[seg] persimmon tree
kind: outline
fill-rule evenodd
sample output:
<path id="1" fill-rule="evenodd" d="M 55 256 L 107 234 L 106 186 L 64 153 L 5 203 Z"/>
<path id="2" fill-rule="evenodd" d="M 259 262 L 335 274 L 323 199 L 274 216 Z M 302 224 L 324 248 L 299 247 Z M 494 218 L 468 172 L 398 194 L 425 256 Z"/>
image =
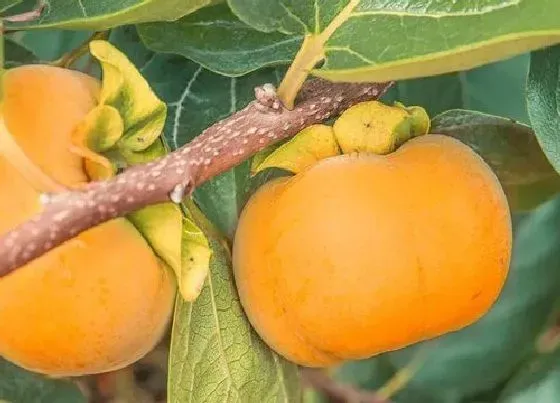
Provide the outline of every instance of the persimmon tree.
<path id="1" fill-rule="evenodd" d="M 38 193 L 36 211 L 11 226 L 16 210 L 0 211 L 0 216 L 0 303 L 0 391 L 0 402 L 154 401 L 185 402 L 338 401 L 347 402 L 547 402 L 559 398 L 558 302 L 560 242 L 560 8 L 556 0 L 391 1 L 361 0 L 209 0 L 51 1 L 0 0 L 3 22 L 2 118 L 0 128 L 0 179 L 3 160 Z M 351 153 L 390 154 L 412 138 L 430 133 L 452 137 L 449 154 L 466 144 L 497 179 L 500 188 L 466 200 L 478 206 L 504 194 L 508 218 L 484 221 L 501 235 L 510 229 L 509 212 L 513 223 L 513 255 L 506 235 L 498 254 L 487 229 L 464 261 L 466 269 L 450 266 L 445 297 L 451 307 L 468 287 L 458 276 L 472 280 L 474 295 L 461 315 L 469 319 L 437 331 L 405 348 L 398 344 L 352 361 L 352 342 L 369 344 L 368 338 L 344 339 L 349 351 L 318 370 L 300 366 L 280 349 L 249 322 L 251 317 L 267 318 L 269 296 L 279 288 L 273 281 L 260 287 L 258 278 L 240 293 L 232 256 L 239 218 L 252 196 L 271 181 L 286 180 L 323 160 Z M 102 354 L 94 366 L 83 356 L 64 361 L 76 338 L 53 332 L 48 299 L 39 290 L 52 280 L 37 275 L 18 305 L 12 281 L 23 272 L 33 273 L 46 259 L 97 228 L 100 240 L 115 245 L 107 255 L 125 256 L 128 263 L 144 267 L 150 259 L 161 261 L 178 285 L 168 335 L 141 344 L 130 357 L 108 358 Z M 56 148 L 62 134 L 56 120 L 66 120 L 77 102 L 46 96 L 33 75 L 14 82 L 18 68 L 37 65 L 68 71 L 76 70 L 97 80 L 91 102 L 74 116 L 81 122 L 71 127 L 71 143 Z M 474 193 L 482 180 L 466 169 L 447 183 L 429 183 L 438 175 L 413 177 L 391 201 L 391 207 L 415 194 L 452 194 L 464 186 Z M 488 281 L 488 301 L 500 294 L 491 308 L 476 306 L 477 255 L 493 257 L 508 271 Z M 147 248 L 127 249 L 129 233 L 104 240 L 102 230 L 115 221 L 134 230 Z M 418 333 L 444 318 L 445 301 L 437 300 L 426 314 L 412 306 L 408 315 L 422 315 Z M 104 334 L 120 341 L 128 337 L 115 326 L 79 336 L 96 351 L 106 350 L 93 335 Z M 2 206 L 20 205 L 18 181 L 0 183 Z M 452 247 L 462 239 L 455 226 L 446 236 L 447 245 L 431 255 L 442 259 L 462 253 Z M 69 180 L 63 168 L 68 151 L 79 161 L 79 174 L 88 180 Z M 390 324 L 371 338 L 403 339 L 391 325 L 411 318 L 392 313 Z M 409 292 L 406 284 L 393 279 L 370 297 Z M 482 218 L 434 202 L 429 207 L 452 211 L 470 225 Z M 114 283 L 132 289 L 141 278 L 122 270 Z M 140 372 L 144 365 L 166 375 L 148 387 Z M 82 256 L 84 271 L 94 271 L 102 249 Z M 254 286 L 262 303 L 245 310 L 239 295 L 249 295 Z M 38 122 L 39 111 L 48 105 L 53 115 L 40 127 L 12 122 Z M 117 317 L 116 310 L 98 308 L 94 297 L 90 306 L 96 318 Z M 336 304 L 312 316 L 324 321 L 340 313 Z M 37 303 L 45 307 L 42 315 L 25 316 L 25 307 Z M 133 312 L 122 302 L 118 313 L 153 311 L 147 300 Z M 24 94 L 34 94 L 45 103 L 24 108 Z M 267 204 L 250 225 L 269 224 Z M 308 281 L 297 276 L 308 268 L 292 267 L 287 282 Z M 245 239 L 246 256 L 266 235 Z M 405 256 L 412 243 L 394 244 L 394 254 Z M 364 286 L 390 277 L 372 273 L 372 279 L 359 277 Z M 437 223 L 438 213 L 413 223 Z M 87 295 L 98 283 L 86 287 L 71 295 Z M 53 263 L 44 270 L 62 270 L 64 263 Z M 410 228 L 412 221 L 395 223 L 394 228 Z M 308 332 L 294 332 L 309 345 Z M 67 96 L 85 96 L 80 86 Z M 430 236 L 418 229 L 418 244 Z M 146 323 L 129 332 L 148 332 Z M 48 345 L 52 337 L 60 341 L 55 349 Z M 68 318 L 66 330 L 79 326 Z M 143 349 L 158 343 L 146 357 Z M 97 322 L 84 316 L 83 326 Z M 59 312 L 66 312 L 61 296 Z M 54 380 L 47 375 L 69 376 Z"/>

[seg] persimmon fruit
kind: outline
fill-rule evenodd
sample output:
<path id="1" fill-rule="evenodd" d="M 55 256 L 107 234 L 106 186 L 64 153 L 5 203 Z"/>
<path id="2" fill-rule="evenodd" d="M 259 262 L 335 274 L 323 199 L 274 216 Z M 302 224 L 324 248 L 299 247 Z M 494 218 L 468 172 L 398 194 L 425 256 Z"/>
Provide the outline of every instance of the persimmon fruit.
<path id="1" fill-rule="evenodd" d="M 139 359 L 153 348 L 165 331 L 171 314 L 175 292 L 174 277 L 159 260 L 143 237 L 127 219 L 119 218 L 98 226 L 81 234 L 0 280 L 0 356 L 27 369 L 55 376 L 75 376 L 109 371 L 124 367 Z M 10 135 L 25 156 L 26 161 L 0 155 L 0 234 L 29 219 L 41 210 L 40 191 L 31 184 L 23 166 L 31 164 L 47 177 L 64 186 L 80 185 L 88 181 L 83 159 L 72 151 L 71 136 L 74 129 L 97 103 L 100 87 L 96 80 L 80 72 L 44 65 L 29 65 L 5 71 L 0 115 L 8 132 L 0 136 Z"/>
<path id="2" fill-rule="evenodd" d="M 443 135 L 429 134 L 410 139 L 395 151 L 386 155 L 355 153 L 326 158 L 292 176 L 274 180 L 264 185 L 252 196 L 242 212 L 235 238 L 233 253 L 233 267 L 241 302 L 250 321 L 263 340 L 284 357 L 303 366 L 326 367 L 347 360 L 366 358 L 460 329 L 480 319 L 496 301 L 508 273 L 512 241 L 510 212 L 503 190 L 492 170 L 473 150 L 459 141 Z"/>

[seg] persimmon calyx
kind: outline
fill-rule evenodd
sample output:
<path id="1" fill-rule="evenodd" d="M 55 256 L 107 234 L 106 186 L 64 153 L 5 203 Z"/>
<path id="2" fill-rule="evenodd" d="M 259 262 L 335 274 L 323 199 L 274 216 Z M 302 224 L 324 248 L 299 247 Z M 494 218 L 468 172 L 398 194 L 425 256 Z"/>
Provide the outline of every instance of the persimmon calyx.
<path id="1" fill-rule="evenodd" d="M 268 168 L 280 168 L 294 173 L 298 173 L 323 159 L 341 154 L 360 153 L 369 153 L 381 155 L 391 153 L 408 140 L 414 137 L 427 134 L 430 129 L 430 119 L 425 109 L 418 106 L 406 106 L 397 102 L 392 107 L 377 101 L 371 101 L 358 104 L 348 109 L 337 119 L 332 127 L 327 125 L 314 125 L 307 127 L 290 140 L 274 149 L 270 148 L 264 150 L 253 158 L 251 169 L 253 175 Z"/>

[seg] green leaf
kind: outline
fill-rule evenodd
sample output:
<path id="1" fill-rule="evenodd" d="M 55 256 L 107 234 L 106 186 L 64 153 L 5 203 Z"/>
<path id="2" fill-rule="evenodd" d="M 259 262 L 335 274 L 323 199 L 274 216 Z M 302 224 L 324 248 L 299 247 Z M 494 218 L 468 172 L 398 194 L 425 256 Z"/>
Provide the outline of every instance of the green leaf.
<path id="1" fill-rule="evenodd" d="M 489 313 L 476 323 L 462 330 L 386 355 L 396 368 L 402 367 L 421 349 L 426 349 L 428 354 L 420 370 L 407 385 L 406 393 L 399 393 L 396 398 L 399 403 L 418 403 L 414 396 L 419 393 L 428 397 L 426 401 L 431 403 L 450 402 L 491 389 L 506 378 L 532 353 L 534 344 L 555 309 L 560 285 L 560 239 L 560 197 L 546 203 L 516 223 L 512 262 L 509 275 L 500 297 Z"/>
<path id="2" fill-rule="evenodd" d="M 216 2 L 215 0 L 128 0 L 116 1 L 80 0 L 75 1 L 61 0 L 50 0 L 41 17 L 33 22 L 6 24 L 11 28 L 48 28 L 81 29 L 103 30 L 122 25 L 156 21 L 172 21 Z"/>
<path id="3" fill-rule="evenodd" d="M 397 80 L 427 76 L 468 69 L 516 55 L 548 45 L 560 42 L 560 4 L 555 0 L 494 0 L 458 2 L 414 0 L 400 1 L 366 0 L 329 0 L 320 2 L 311 0 L 229 0 L 230 7 L 243 21 L 263 31 L 277 31 L 294 34 L 308 34 L 313 46 L 309 46 L 301 58 L 307 60 L 326 60 L 325 65 L 313 72 L 318 76 L 336 81 L 374 81 Z"/>
<path id="4" fill-rule="evenodd" d="M 159 52 L 178 54 L 188 58 L 215 72 L 229 76 L 239 76 L 267 66 L 282 64 L 287 64 L 292 60 L 300 45 L 302 39 L 301 35 L 287 35 L 280 33 L 262 33 L 242 22 L 231 12 L 227 5 L 223 4 L 212 7 L 208 7 L 174 22 L 164 23 L 143 24 L 138 27 L 138 31 L 142 40 L 151 50 Z"/>
<path id="5" fill-rule="evenodd" d="M 13 68 L 21 65 L 34 63 L 37 62 L 37 57 L 32 51 L 22 44 L 10 39 L 11 38 L 6 38 L 4 43 L 5 61 L 5 68 Z"/>
<path id="6" fill-rule="evenodd" d="M 431 117 L 451 109 L 466 109 L 475 110 L 494 115 L 507 117 L 528 124 L 529 121 L 525 97 L 526 78 L 529 65 L 529 56 L 528 54 L 483 66 L 472 70 L 429 77 L 399 81 L 393 86 L 382 99 L 386 102 L 400 101 L 408 105 L 419 105 L 425 108 Z"/>
<path id="7" fill-rule="evenodd" d="M 560 349 L 550 354 L 543 354 L 528 362 L 526 366 L 511 379 L 506 386 L 497 402 L 500 403 L 527 403 L 550 402 L 560 401 Z"/>
<path id="8" fill-rule="evenodd" d="M 0 0 L 0 12 L 3 12 L 12 7 L 22 2 L 24 0 Z"/>
<path id="9" fill-rule="evenodd" d="M 148 80 L 159 98 L 166 102 L 168 110 L 164 133 L 170 149 L 175 149 L 190 141 L 213 123 L 228 116 L 234 112 L 241 109 L 254 99 L 254 88 L 268 82 L 276 84 L 280 81 L 284 70 L 280 68 L 263 69 L 238 78 L 229 78 L 210 72 L 201 66 L 182 57 L 154 53 L 146 49 L 138 40 L 138 36 L 133 28 L 128 27 L 113 32 L 111 40 L 124 50 Z M 235 229 L 247 183 L 250 162 L 246 162 L 205 183 L 195 191 L 194 198 L 207 217 L 224 233 L 231 236 Z"/>
<path id="10" fill-rule="evenodd" d="M 68 381 L 50 379 L 41 375 L 26 371 L 0 358 L 0 401 L 4 400 L 10 403 L 86 403 L 86 399 L 81 393 L 76 385 Z"/>
<path id="11" fill-rule="evenodd" d="M 297 402 L 301 393 L 299 383 L 297 367 L 284 360 L 271 351 L 255 333 L 246 318 L 239 302 L 227 251 L 217 242 L 211 241 L 213 252 L 210 265 L 210 272 L 200 295 L 194 303 L 184 302 L 181 298 L 177 299 L 171 346 L 169 374 L 169 403 L 200 402 Z"/>
<path id="12" fill-rule="evenodd" d="M 553 402 L 560 401 L 560 350 L 557 350 L 549 354 L 543 354 L 528 362 L 526 366 L 509 381 L 498 400 L 498 403 L 523 403 L 546 402 Z"/>
<path id="13" fill-rule="evenodd" d="M 68 52 L 81 45 L 92 33 L 88 31 L 72 31 L 53 29 L 46 29 L 44 30 L 29 30 L 16 32 L 10 35 L 14 40 L 31 50 L 37 56 L 39 60 L 46 61 L 50 61 L 58 59 Z M 16 9 L 21 8 L 18 5 Z"/>
<path id="14" fill-rule="evenodd" d="M 513 210 L 528 210 L 549 199 L 560 191 L 560 177 L 551 165 L 543 153 L 531 128 L 508 119 L 485 114 L 479 112 L 462 110 L 451 110 L 435 117 L 432 122 L 432 132 L 452 136 L 467 144 L 489 164 L 500 181 L 507 195 L 510 206 Z"/>
<path id="15" fill-rule="evenodd" d="M 531 55 L 531 62 L 527 88 L 527 100 L 529 113 L 531 124 L 542 147 L 545 153 L 556 170 L 560 173 L 560 100 L 558 95 L 560 92 L 560 46 L 556 46 L 541 51 L 535 52 Z"/>

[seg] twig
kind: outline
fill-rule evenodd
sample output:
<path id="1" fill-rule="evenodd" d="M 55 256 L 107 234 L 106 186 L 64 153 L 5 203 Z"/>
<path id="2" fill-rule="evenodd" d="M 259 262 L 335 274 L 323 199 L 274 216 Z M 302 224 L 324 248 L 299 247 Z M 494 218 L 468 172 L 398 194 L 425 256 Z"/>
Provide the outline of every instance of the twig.
<path id="1" fill-rule="evenodd" d="M 89 46 L 90 42 L 100 39 L 106 39 L 107 35 L 107 31 L 98 31 L 95 32 L 77 48 L 65 54 L 58 59 L 50 63 L 53 66 L 65 68 L 70 68 L 74 64 L 82 57 L 89 53 Z"/>
<path id="2" fill-rule="evenodd" d="M 234 167 L 267 146 L 294 135 L 309 125 L 321 122 L 362 101 L 379 98 L 393 83 L 332 83 L 318 78 L 307 82 L 301 91 L 298 107 L 292 110 L 270 108 L 262 111 L 262 105 L 255 100 L 244 109 L 210 127 L 188 144 L 156 161 L 132 167 L 108 181 L 89 183 L 83 189 L 43 196 L 44 209 L 41 213 L 4 235 L 0 239 L 0 277 L 8 274 L 84 231 L 109 220 L 123 216 L 146 206 L 163 202 L 177 201 L 178 195 L 187 196 L 195 188 L 213 177 Z"/>
<path id="3" fill-rule="evenodd" d="M 36 20 L 41 17 L 42 13 L 46 6 L 46 1 L 42 0 L 38 0 L 37 5 L 30 11 L 15 15 L 3 17 L 4 21 L 13 22 L 30 22 Z"/>
<path id="4" fill-rule="evenodd" d="M 376 392 L 367 390 L 361 390 L 356 388 L 351 385 L 340 383 L 329 376 L 325 371 L 316 369 L 308 369 L 306 368 L 301 370 L 302 377 L 303 381 L 316 390 L 321 392 L 329 398 L 333 403 L 390 403 L 390 401 L 379 396 Z"/>

